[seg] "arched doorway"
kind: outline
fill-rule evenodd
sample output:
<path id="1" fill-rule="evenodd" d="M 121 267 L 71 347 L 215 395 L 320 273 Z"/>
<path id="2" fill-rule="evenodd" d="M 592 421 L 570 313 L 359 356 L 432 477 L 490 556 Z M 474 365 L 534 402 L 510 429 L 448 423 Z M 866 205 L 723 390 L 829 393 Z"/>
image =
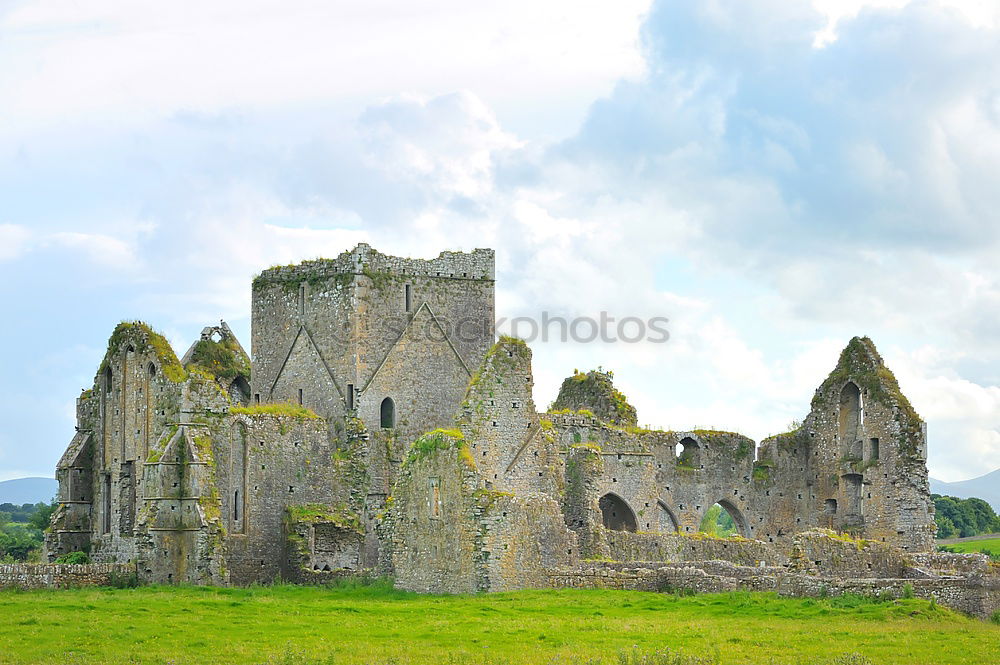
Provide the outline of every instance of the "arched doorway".
<path id="1" fill-rule="evenodd" d="M 610 530 L 635 532 L 637 528 L 637 520 L 633 511 L 622 498 L 612 493 L 608 493 L 599 499 L 599 506 L 602 513 L 603 525 Z"/>
<path id="2" fill-rule="evenodd" d="M 699 531 L 717 537 L 724 537 L 737 536 L 748 537 L 748 532 L 747 522 L 741 512 L 731 503 L 725 500 L 721 500 L 710 507 L 706 512 L 699 526 Z"/>

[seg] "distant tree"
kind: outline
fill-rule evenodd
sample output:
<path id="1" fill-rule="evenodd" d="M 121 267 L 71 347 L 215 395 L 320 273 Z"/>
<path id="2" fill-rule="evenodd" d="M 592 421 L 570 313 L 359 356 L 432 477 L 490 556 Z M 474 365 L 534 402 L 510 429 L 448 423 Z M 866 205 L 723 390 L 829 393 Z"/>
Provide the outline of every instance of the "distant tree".
<path id="1" fill-rule="evenodd" d="M 8 502 L 0 504 L 0 512 L 8 513 L 9 517 L 9 521 L 23 523 L 29 521 L 31 515 L 37 510 L 37 506 L 47 504 L 31 504 L 29 503 L 17 505 Z"/>
<path id="2" fill-rule="evenodd" d="M 978 498 L 961 499 L 949 496 L 931 495 L 934 501 L 936 512 L 935 518 L 940 528 L 943 518 L 949 519 L 958 536 L 963 537 L 968 537 L 990 532 L 996 529 L 1000 520 L 988 503 Z"/>
<path id="3" fill-rule="evenodd" d="M 964 500 L 964 503 L 968 505 L 974 517 L 977 528 L 977 533 L 983 533 L 988 532 L 997 516 L 990 505 L 985 501 L 979 498 L 972 497 Z"/>
<path id="4" fill-rule="evenodd" d="M 0 511 L 0 531 L 4 528 L 10 520 L 10 513 Z"/>
<path id="5" fill-rule="evenodd" d="M 0 557 L 8 556 L 17 561 L 26 561 L 32 553 L 41 546 L 41 533 L 36 530 L 28 528 L 21 524 L 8 524 L 0 530 Z"/>
<path id="6" fill-rule="evenodd" d="M 731 515 L 719 504 L 714 504 L 706 513 L 699 526 L 699 531 L 717 537 L 729 537 L 738 531 Z"/>
<path id="7" fill-rule="evenodd" d="M 35 510 L 31 515 L 28 522 L 32 527 L 40 531 L 43 531 L 48 528 L 51 517 L 55 510 L 58 504 L 54 501 L 51 503 L 39 503 L 34 506 Z"/>
<path id="8" fill-rule="evenodd" d="M 956 532 L 955 524 L 949 518 L 938 513 L 936 514 L 935 519 L 937 526 L 937 532 L 936 537 L 939 539 L 944 539 L 953 537 Z"/>

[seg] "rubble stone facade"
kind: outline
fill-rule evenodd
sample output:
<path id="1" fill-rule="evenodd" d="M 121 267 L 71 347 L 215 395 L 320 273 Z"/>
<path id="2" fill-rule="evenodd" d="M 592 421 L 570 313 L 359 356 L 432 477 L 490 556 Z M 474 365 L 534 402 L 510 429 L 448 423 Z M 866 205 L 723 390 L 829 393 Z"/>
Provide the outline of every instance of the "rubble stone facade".
<path id="1" fill-rule="evenodd" d="M 482 249 L 424 260 L 386 256 L 363 244 L 335 258 L 264 270 L 253 282 L 251 360 L 226 324 L 208 327 L 180 361 L 162 336 L 143 323 L 123 323 L 115 329 L 94 383 L 78 400 L 76 431 L 56 470 L 61 494 L 46 542 L 49 556 L 87 550 L 96 563 L 133 562 L 141 579 L 157 582 L 244 584 L 282 579 L 319 583 L 363 570 L 391 574 L 401 588 L 437 592 L 472 592 L 560 586 L 663 586 L 683 582 L 697 588 L 729 585 L 740 579 L 767 588 L 818 589 L 789 579 L 921 579 L 928 589 L 953 582 L 979 599 L 959 602 L 987 608 L 996 604 L 995 568 L 944 574 L 934 555 L 911 558 L 933 548 L 933 515 L 926 470 L 926 429 L 868 338 L 853 338 L 813 398 L 810 412 L 795 430 L 760 442 L 732 432 L 647 430 L 637 426 L 636 413 L 607 372 L 573 373 L 548 413 L 533 404 L 531 352 L 521 340 L 494 337 L 494 252 Z M 729 513 L 736 535 L 713 539 L 698 532 L 706 514 L 716 504 Z"/>

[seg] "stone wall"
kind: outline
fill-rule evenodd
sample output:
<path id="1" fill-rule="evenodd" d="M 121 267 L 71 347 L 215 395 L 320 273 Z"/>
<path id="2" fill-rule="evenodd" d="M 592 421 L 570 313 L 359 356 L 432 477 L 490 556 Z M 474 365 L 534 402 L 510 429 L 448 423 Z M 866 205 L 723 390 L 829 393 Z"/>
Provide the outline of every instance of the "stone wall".
<path id="1" fill-rule="evenodd" d="M 275 580 L 284 573 L 285 532 L 284 515 L 290 506 L 321 504 L 352 512 L 361 519 L 366 478 L 359 441 L 331 442 L 324 419 L 261 415 L 239 415 L 229 429 L 229 437 L 220 441 L 220 449 L 235 452 L 230 459 L 219 460 L 232 469 L 225 478 L 220 472 L 220 488 L 228 499 L 222 516 L 227 528 L 226 562 L 230 582 L 242 584 Z M 241 486 L 242 517 L 237 520 L 232 509 L 232 499 Z"/>
<path id="2" fill-rule="evenodd" d="M 915 597 L 933 599 L 940 604 L 982 619 L 989 619 L 1000 607 L 1000 582 L 999 578 L 947 579 L 868 578 L 860 579 L 826 578 L 787 572 L 776 569 L 758 569 L 719 565 L 707 562 L 703 564 L 677 564 L 658 567 L 629 567 L 611 564 L 595 564 L 577 569 L 551 570 L 549 576 L 549 588 L 571 588 L 710 593 L 744 590 L 749 591 L 768 591 L 791 597 L 826 597 L 849 593 L 873 597 L 901 598 L 911 590 Z"/>
<path id="3" fill-rule="evenodd" d="M 354 411 L 372 431 L 380 427 L 380 406 L 387 397 L 395 402 L 398 438 L 410 441 L 423 432 L 451 421 L 473 368 L 477 367 L 494 338 L 493 281 L 493 251 L 480 249 L 468 254 L 447 252 L 432 260 L 408 259 L 383 255 L 363 243 L 336 258 L 265 270 L 254 282 L 252 324 L 252 393 L 263 402 L 300 401 L 332 421 Z"/>
<path id="4" fill-rule="evenodd" d="M 90 586 L 109 586 L 117 578 L 123 578 L 136 574 L 136 568 L 134 564 L 119 563 L 110 564 L 0 564 L 0 589 L 20 589 L 24 590 L 79 587 Z"/>
<path id="5" fill-rule="evenodd" d="M 610 548 L 610 559 L 623 562 L 678 562 L 720 560 L 744 566 L 781 566 L 788 564 L 789 556 L 778 547 L 760 541 L 741 539 L 699 538 L 677 534 L 655 534 L 608 531 L 606 535 Z"/>

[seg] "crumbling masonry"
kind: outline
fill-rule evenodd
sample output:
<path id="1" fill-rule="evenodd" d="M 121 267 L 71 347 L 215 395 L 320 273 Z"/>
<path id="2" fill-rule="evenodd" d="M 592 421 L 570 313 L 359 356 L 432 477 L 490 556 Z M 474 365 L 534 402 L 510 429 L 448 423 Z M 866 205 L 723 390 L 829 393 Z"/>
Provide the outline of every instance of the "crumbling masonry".
<path id="1" fill-rule="evenodd" d="M 282 579 L 316 583 L 367 569 L 393 575 L 401 588 L 441 593 L 566 586 L 668 589 L 764 588 L 797 594 L 850 590 L 891 591 L 906 583 L 977 615 L 997 609 L 997 570 L 980 556 L 932 555 L 934 509 L 928 493 L 925 428 L 868 338 L 851 339 L 833 372 L 815 392 L 810 412 L 796 430 L 760 442 L 732 432 L 647 430 L 637 426 L 636 413 L 605 372 L 576 373 L 565 381 L 549 413 L 538 413 L 532 398 L 531 352 L 521 340 L 494 337 L 494 252 L 481 249 L 423 260 L 388 257 L 363 244 L 336 258 L 265 270 L 253 282 L 252 362 L 226 324 L 208 327 L 180 361 L 165 339 L 141 322 L 116 327 L 93 385 L 78 400 L 76 433 L 56 469 L 61 491 L 47 540 L 48 556 L 87 550 L 96 562 L 134 562 L 144 580 L 241 585 Z M 716 503 L 727 511 L 739 535 L 718 539 L 698 533 L 705 514 Z"/>

